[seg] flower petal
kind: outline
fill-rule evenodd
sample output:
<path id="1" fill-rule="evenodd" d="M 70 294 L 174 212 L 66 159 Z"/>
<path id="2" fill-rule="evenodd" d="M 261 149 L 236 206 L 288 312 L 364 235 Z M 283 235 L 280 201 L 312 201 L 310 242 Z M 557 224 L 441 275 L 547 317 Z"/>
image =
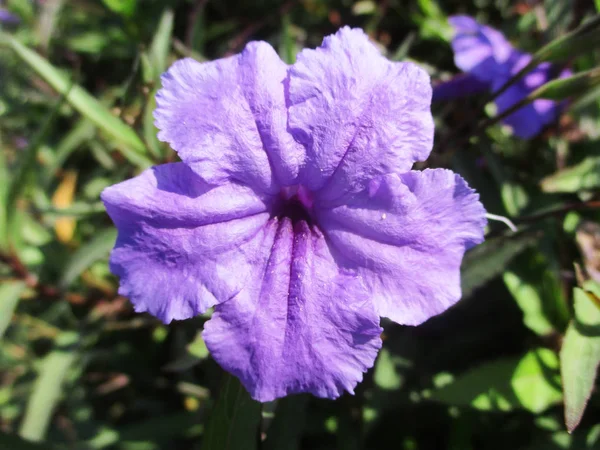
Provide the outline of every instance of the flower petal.
<path id="1" fill-rule="evenodd" d="M 381 345 L 379 319 L 364 290 L 357 286 L 356 279 L 340 272 L 321 233 L 310 229 L 303 220 L 293 225 L 289 219 L 278 220 L 270 221 L 271 251 L 265 253 L 261 264 L 237 297 L 228 302 L 217 306 L 211 320 L 205 324 L 204 338 L 212 355 L 222 367 L 239 377 L 254 399 L 265 402 L 293 393 L 308 392 L 320 397 L 336 398 L 345 390 L 352 392 L 354 387 L 362 378 L 362 373 L 372 366 Z"/>
<path id="2" fill-rule="evenodd" d="M 433 91 L 432 102 L 436 102 L 449 100 L 477 94 L 484 92 L 489 89 L 489 83 L 483 82 L 473 75 L 468 73 L 466 74 L 460 74 L 447 81 L 439 83 L 433 87 Z"/>
<path id="3" fill-rule="evenodd" d="M 263 42 L 251 42 L 239 55 L 201 64 L 188 57 L 177 62 L 162 76 L 163 88 L 157 93 L 156 125 L 160 130 L 158 138 L 167 142 L 177 151 L 182 160 L 207 182 L 217 185 L 232 180 L 241 182 L 263 192 L 276 192 L 279 184 L 293 184 L 303 158 L 304 150 L 287 131 L 287 114 L 285 102 L 285 86 L 288 68 L 279 58 L 271 46 Z"/>
<path id="4" fill-rule="evenodd" d="M 545 126 L 556 120 L 561 108 L 561 104 L 551 100 L 543 99 L 538 99 L 516 111 L 501 121 L 511 127 L 515 135 L 523 139 L 530 139 L 539 134 Z M 528 73 L 520 80 L 511 86 L 495 99 L 499 114 L 504 112 L 538 88 L 552 79 L 556 73 L 556 68 L 548 63 L 542 63 Z M 515 75 L 531 61 L 531 55 L 520 53 L 520 57 L 511 70 L 511 75 Z M 498 77 L 491 86 L 493 91 L 500 89 L 510 79 L 506 77 Z M 569 76 L 570 70 L 563 70 L 558 77 Z"/>
<path id="5" fill-rule="evenodd" d="M 465 72 L 470 72 L 482 81 L 491 82 L 496 77 L 510 71 L 510 65 L 509 61 L 512 57 L 514 51 L 512 46 L 500 32 L 490 27 L 480 24 L 470 17 L 466 16 L 451 16 L 448 21 L 454 28 L 456 33 L 453 39 L 452 44 L 456 66 Z"/>
<path id="6" fill-rule="evenodd" d="M 358 192 L 377 174 L 408 171 L 415 161 L 426 159 L 431 150 L 433 139 L 433 121 L 430 111 L 431 89 L 429 77 L 424 70 L 411 63 L 394 63 L 383 57 L 362 30 L 344 27 L 334 35 L 325 38 L 321 47 L 314 50 L 303 50 L 290 70 L 289 125 L 293 134 L 307 148 L 306 164 L 300 180 L 311 191 L 323 190 L 317 195 L 332 199 L 349 192 Z"/>
<path id="7" fill-rule="evenodd" d="M 485 222 L 485 211 L 474 192 L 460 176 L 448 170 L 434 169 L 420 172 L 413 171 L 400 175 L 387 175 L 358 195 L 348 205 L 318 211 L 318 219 L 324 233 L 339 254 L 339 264 L 355 270 L 372 294 L 378 313 L 401 324 L 416 325 L 445 310 L 460 299 L 460 266 L 465 250 L 482 241 Z"/>
<path id="8" fill-rule="evenodd" d="M 119 293 L 130 298 L 138 312 L 147 311 L 167 323 L 174 319 L 185 319 L 203 312 L 214 304 L 228 300 L 241 290 L 256 258 L 260 255 L 263 237 L 263 228 L 269 217 L 266 200 L 259 198 L 251 189 L 230 183 L 217 187 L 209 186 L 182 162 L 157 166 L 147 170 L 137 177 L 105 189 L 101 196 L 107 211 L 119 230 L 118 238 L 110 259 L 111 271 L 121 278 Z"/>

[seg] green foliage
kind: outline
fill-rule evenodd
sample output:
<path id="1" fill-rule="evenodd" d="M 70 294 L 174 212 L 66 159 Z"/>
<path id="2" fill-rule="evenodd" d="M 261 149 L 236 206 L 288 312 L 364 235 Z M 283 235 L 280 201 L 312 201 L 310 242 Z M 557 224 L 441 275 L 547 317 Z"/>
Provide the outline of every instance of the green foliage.
<path id="1" fill-rule="evenodd" d="M 553 352 L 547 349 L 540 348 L 529 352 L 520 358 L 507 358 L 487 363 L 472 369 L 447 385 L 436 390 L 426 397 L 435 401 L 442 402 L 452 405 L 469 406 L 482 411 L 509 411 L 520 408 L 536 413 L 542 412 L 551 406 L 562 400 L 562 396 L 558 374 L 558 356 Z"/>
<path id="2" fill-rule="evenodd" d="M 595 156 L 591 156 L 574 166 L 563 169 L 545 178 L 541 182 L 541 188 L 546 192 L 559 192 L 572 193 L 594 189 L 600 187 L 600 157 Z"/>
<path id="3" fill-rule="evenodd" d="M 260 421 L 260 403 L 252 400 L 237 378 L 226 373 L 223 380 L 218 399 L 209 419 L 204 436 L 202 450 L 252 450 L 257 448 L 259 439 L 258 430 L 258 425 Z"/>
<path id="4" fill-rule="evenodd" d="M 594 449 L 600 445 L 598 306 L 592 281 L 600 272 L 600 158 L 597 145 L 600 134 L 598 2 L 537 2 L 420 0 L 404 1 L 324 0 L 280 1 L 112 0 L 7 0 L 0 6 L 21 17 L 19 26 L 1 25 L 0 36 L 0 420 L 0 450 L 53 449 L 161 450 L 166 449 L 354 450 L 387 449 Z M 149 166 L 178 160 L 174 151 L 157 139 L 153 115 L 162 74 L 175 60 L 188 56 L 204 62 L 238 52 L 250 39 L 266 40 L 291 65 L 302 48 L 318 46 L 324 35 L 345 24 L 362 27 L 390 60 L 415 62 L 430 72 L 434 84 L 457 73 L 449 43 L 453 34 L 447 17 L 466 13 L 505 32 L 513 45 L 536 55 L 532 66 L 545 59 L 570 68 L 574 76 L 547 83 L 525 101 L 544 98 L 566 101 L 567 111 L 536 138 L 522 141 L 511 135 L 494 111 L 481 105 L 491 97 L 433 104 L 436 138 L 431 158 L 414 168 L 452 166 L 476 189 L 490 215 L 510 218 L 517 231 L 496 220 L 489 220 L 485 243 L 466 252 L 461 271 L 462 302 L 418 327 L 402 327 L 383 319 L 382 350 L 353 395 L 329 402 L 306 395 L 292 396 L 262 405 L 252 401 L 236 379 L 223 373 L 211 358 L 201 333 L 210 311 L 200 317 L 166 325 L 145 314 L 136 314 L 128 300 L 118 294 L 118 280 L 109 270 L 108 257 L 117 235 L 99 198 L 103 188 L 132 177 Z"/>
<path id="5" fill-rule="evenodd" d="M 13 313 L 22 294 L 26 287 L 25 283 L 21 281 L 11 281 L 9 282 L 5 282 L 0 287 L 0 337 L 1 339 L 10 323 Z"/>
<path id="6" fill-rule="evenodd" d="M 573 431 L 580 422 L 594 386 L 598 367 L 600 363 L 600 299 L 596 293 L 579 288 L 574 289 L 574 305 L 575 313 L 574 318 L 566 333 L 560 355 L 562 380 L 564 385 L 565 405 L 565 419 L 568 430 Z M 596 285 L 595 292 L 600 292 Z"/>

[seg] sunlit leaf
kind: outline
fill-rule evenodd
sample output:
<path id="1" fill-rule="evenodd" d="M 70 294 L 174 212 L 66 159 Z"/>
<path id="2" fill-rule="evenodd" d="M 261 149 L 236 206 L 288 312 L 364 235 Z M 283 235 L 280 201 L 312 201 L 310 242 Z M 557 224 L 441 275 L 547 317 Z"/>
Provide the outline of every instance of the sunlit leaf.
<path id="1" fill-rule="evenodd" d="M 510 270 L 504 272 L 503 277 L 506 286 L 513 296 L 517 304 L 522 311 L 524 324 L 538 335 L 549 335 L 564 328 L 568 319 L 568 314 L 564 307 L 566 300 L 563 296 L 560 284 L 556 275 L 549 269 L 548 264 L 540 253 L 532 249 L 519 256 L 511 266 Z"/>
<path id="2" fill-rule="evenodd" d="M 27 405 L 24 417 L 19 430 L 19 435 L 27 440 L 40 441 L 44 439 L 54 411 L 63 393 L 63 384 L 69 370 L 76 360 L 78 355 L 76 346 L 79 340 L 79 333 L 66 331 L 57 336 L 55 348 L 44 358 L 39 368 L 38 375 L 29 399 Z"/>
<path id="3" fill-rule="evenodd" d="M 135 12 L 137 5 L 137 0 L 103 0 L 103 2 L 108 8 L 117 13 L 126 17 L 131 17 Z"/>
<path id="4" fill-rule="evenodd" d="M 13 313 L 13 312 L 17 305 L 21 295 L 26 288 L 26 284 L 21 281 L 3 281 L 0 285 L 0 339 L 1 339 L 10 323 Z"/>
<path id="5" fill-rule="evenodd" d="M 516 409 L 524 409 L 534 413 L 538 413 L 561 401 L 562 396 L 558 374 L 558 356 L 549 349 L 540 348 L 529 352 L 521 358 L 505 358 L 475 367 L 460 376 L 453 382 L 439 389 L 432 392 L 429 398 L 436 401 L 458 406 L 470 406 L 476 409 L 487 411 L 508 411 Z"/>
<path id="6" fill-rule="evenodd" d="M 600 309 L 582 288 L 574 288 L 574 304 L 575 316 L 566 333 L 560 355 L 562 377 L 564 389 L 565 413 L 565 421 L 569 431 L 573 431 L 578 425 L 582 417 L 594 386 L 598 367 L 600 363 Z"/>
<path id="7" fill-rule="evenodd" d="M 551 193 L 558 192 L 572 193 L 577 191 L 594 189 L 600 187 L 600 157 L 588 157 L 578 164 L 559 171 L 552 175 L 545 178 L 541 181 L 541 187 L 543 191 Z"/>
<path id="8" fill-rule="evenodd" d="M 77 250 L 66 265 L 63 272 L 59 285 L 64 288 L 68 287 L 82 272 L 88 268 L 96 261 L 107 256 L 114 245 L 117 234 L 116 228 L 109 228 L 98 233 L 89 241 Z"/>
<path id="9" fill-rule="evenodd" d="M 150 47 L 150 59 L 156 79 L 166 70 L 168 57 L 170 48 L 171 36 L 173 31 L 174 21 L 174 11 L 168 8 L 164 10 L 164 11 L 160 19 L 157 29 Z"/>

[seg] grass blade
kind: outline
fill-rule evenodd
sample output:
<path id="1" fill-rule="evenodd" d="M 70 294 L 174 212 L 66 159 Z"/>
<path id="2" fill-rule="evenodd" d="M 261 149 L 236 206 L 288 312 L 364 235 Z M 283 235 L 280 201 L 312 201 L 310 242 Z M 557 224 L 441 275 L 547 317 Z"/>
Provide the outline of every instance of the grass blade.
<path id="1" fill-rule="evenodd" d="M 110 251 L 114 245 L 117 235 L 117 231 L 113 227 L 100 232 L 90 241 L 78 249 L 66 266 L 59 284 L 60 288 L 66 288 L 85 270 L 92 265 L 96 261 L 106 256 Z"/>
<path id="2" fill-rule="evenodd" d="M 146 151 L 145 146 L 134 130 L 126 124 L 119 118 L 114 116 L 106 107 L 79 85 L 74 84 L 47 60 L 15 39 L 8 35 L 2 34 L 1 36 L 19 57 L 24 62 L 34 70 L 59 93 L 65 96 L 67 101 L 80 113 L 109 135 L 120 144 L 118 148 L 125 158 L 140 168 L 146 168 L 153 164 L 145 155 Z"/>
<path id="3" fill-rule="evenodd" d="M 25 290 L 26 286 L 24 282 L 20 281 L 13 281 L 9 282 L 4 282 L 0 287 L 0 337 L 1 339 L 10 323 L 13 312 L 17 305 L 20 298 L 21 293 Z"/>
<path id="4" fill-rule="evenodd" d="M 55 407 L 60 399 L 62 392 L 63 383 L 70 368 L 76 360 L 78 354 L 73 347 L 79 341 L 79 333 L 67 331 L 61 333 L 56 340 L 56 347 L 43 361 L 40 367 L 39 372 L 26 408 L 25 414 L 18 434 L 25 439 L 32 441 L 42 441 L 46 434 Z"/>

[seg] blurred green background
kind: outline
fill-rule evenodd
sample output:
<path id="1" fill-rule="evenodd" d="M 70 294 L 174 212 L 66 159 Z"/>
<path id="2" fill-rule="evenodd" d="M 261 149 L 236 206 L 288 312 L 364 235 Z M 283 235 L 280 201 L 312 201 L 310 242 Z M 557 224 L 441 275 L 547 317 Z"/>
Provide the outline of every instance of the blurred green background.
<path id="1" fill-rule="evenodd" d="M 261 406 L 250 400 L 240 386 L 213 362 L 199 334 L 206 316 L 165 326 L 150 316 L 134 314 L 129 301 L 117 295 L 118 280 L 109 273 L 107 259 L 117 234 L 98 197 L 103 188 L 135 175 L 148 166 L 177 159 L 173 151 L 157 140 L 151 116 L 161 73 L 176 59 L 186 56 L 207 61 L 240 51 L 248 40 L 265 39 L 291 64 L 300 48 L 318 46 L 323 38 L 344 24 L 364 28 L 391 60 L 415 60 L 437 81 L 457 73 L 449 43 L 452 34 L 446 16 L 464 12 L 503 31 L 515 46 L 531 53 L 595 17 L 600 2 L 573 0 L 477 0 L 473 2 L 421 0 L 257 0 L 249 2 L 240 0 L 6 0 L 1 5 L 21 20 L 19 24 L 0 24 L 0 449 L 112 449 L 135 450 L 174 449 L 341 449 L 472 450 L 479 449 L 600 449 L 600 396 L 593 392 L 600 353 L 600 278 L 600 99 L 595 77 L 576 93 L 559 122 L 531 141 L 518 140 L 501 124 L 477 131 L 476 125 L 494 110 L 479 108 L 481 99 L 467 99 L 434 105 L 437 141 L 430 159 L 419 167 L 448 167 L 462 174 L 479 192 L 488 212 L 510 218 L 519 229 L 515 233 L 500 222 L 490 222 L 486 243 L 469 252 L 463 264 L 463 300 L 449 311 L 414 329 L 385 322 L 384 348 L 355 395 L 332 401 L 299 395 Z M 586 47 L 562 60 L 578 74 L 596 67 L 599 61 L 598 36 L 593 33 Z M 565 424 L 565 408 L 572 429 L 592 393 L 580 426 L 570 435 Z"/>

